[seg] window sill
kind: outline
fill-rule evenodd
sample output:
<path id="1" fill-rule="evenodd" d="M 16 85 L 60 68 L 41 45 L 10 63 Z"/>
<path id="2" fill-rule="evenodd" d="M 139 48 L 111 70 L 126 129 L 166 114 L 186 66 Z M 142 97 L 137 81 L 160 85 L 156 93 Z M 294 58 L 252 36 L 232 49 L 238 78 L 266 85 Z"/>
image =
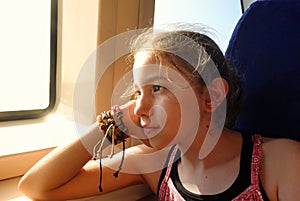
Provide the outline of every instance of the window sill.
<path id="1" fill-rule="evenodd" d="M 48 115 L 46 118 L 34 120 L 26 120 L 10 122 L 1 122 L 0 127 L 0 133 L 1 137 L 0 144 L 0 165 L 1 169 L 0 176 L 0 180 L 1 180 L 22 175 L 35 163 L 41 158 L 55 147 L 63 143 L 76 138 L 77 134 L 75 125 L 71 119 L 59 114 L 72 114 L 65 111 L 71 109 L 64 106 L 59 108 L 56 113 Z"/>

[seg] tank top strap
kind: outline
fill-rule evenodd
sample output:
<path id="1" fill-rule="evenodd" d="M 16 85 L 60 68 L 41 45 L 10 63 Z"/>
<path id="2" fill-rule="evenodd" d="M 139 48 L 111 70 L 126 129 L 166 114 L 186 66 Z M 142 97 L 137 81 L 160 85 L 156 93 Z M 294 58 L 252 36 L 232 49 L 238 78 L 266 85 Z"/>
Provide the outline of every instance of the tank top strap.
<path id="1" fill-rule="evenodd" d="M 171 172 L 174 160 L 177 152 L 179 148 L 178 149 L 178 145 L 176 145 L 173 150 L 170 156 L 168 164 L 167 169 L 165 176 L 165 180 L 168 180 L 170 177 Z"/>
<path id="2" fill-rule="evenodd" d="M 254 137 L 254 142 L 252 155 L 251 170 L 251 184 L 257 187 L 259 186 L 259 171 L 261 156 L 261 152 L 262 136 L 258 134 L 255 134 Z"/>
<path id="3" fill-rule="evenodd" d="M 257 134 L 253 135 L 254 140 L 253 147 L 251 165 L 251 185 L 244 191 L 238 196 L 231 201 L 239 201 L 243 200 L 248 201 L 254 201 L 252 200 L 259 201 L 263 201 L 263 197 L 260 189 L 259 178 L 259 171 L 261 155 L 262 155 L 261 149 L 262 139 L 261 135 Z"/>
<path id="4" fill-rule="evenodd" d="M 179 198 L 175 200 L 183 200 L 180 195 L 177 191 L 175 187 L 170 179 L 171 172 L 174 160 L 176 156 L 178 150 L 178 146 L 176 145 L 173 149 L 169 158 L 169 160 L 167 164 L 167 169 L 159 189 L 158 198 L 159 201 L 174 201 L 176 196 L 176 198 Z"/>

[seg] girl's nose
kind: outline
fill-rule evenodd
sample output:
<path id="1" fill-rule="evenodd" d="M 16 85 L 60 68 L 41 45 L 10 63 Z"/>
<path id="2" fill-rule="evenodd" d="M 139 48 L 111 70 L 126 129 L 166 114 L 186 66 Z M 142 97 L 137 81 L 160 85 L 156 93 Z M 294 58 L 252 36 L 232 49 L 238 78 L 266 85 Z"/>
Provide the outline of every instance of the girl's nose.
<path id="1" fill-rule="evenodd" d="M 134 114 L 138 116 L 139 117 L 149 117 L 150 115 L 150 111 L 152 106 L 151 101 L 152 103 L 151 96 L 147 96 L 144 94 L 141 95 L 137 98 L 136 103 L 134 110 Z"/>

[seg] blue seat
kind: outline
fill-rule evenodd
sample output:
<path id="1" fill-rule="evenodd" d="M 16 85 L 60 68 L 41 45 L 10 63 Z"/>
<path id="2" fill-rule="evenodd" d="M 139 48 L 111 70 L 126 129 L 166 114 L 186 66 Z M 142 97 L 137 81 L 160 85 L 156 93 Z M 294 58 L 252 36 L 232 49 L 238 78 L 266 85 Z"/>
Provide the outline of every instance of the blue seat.
<path id="1" fill-rule="evenodd" d="M 237 24 L 230 40 L 225 55 L 229 61 L 237 70 L 242 79 L 245 91 L 244 102 L 243 108 L 233 129 L 255 133 L 260 133 L 269 137 L 284 137 L 294 139 L 300 141 L 300 1 L 296 0 L 264 0 L 252 3 L 242 16 Z"/>

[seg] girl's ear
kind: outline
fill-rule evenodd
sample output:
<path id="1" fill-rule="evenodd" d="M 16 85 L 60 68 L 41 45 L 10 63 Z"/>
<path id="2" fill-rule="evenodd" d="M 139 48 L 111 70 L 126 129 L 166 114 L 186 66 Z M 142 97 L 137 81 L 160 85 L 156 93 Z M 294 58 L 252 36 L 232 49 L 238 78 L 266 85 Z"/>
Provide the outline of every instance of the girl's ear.
<path id="1" fill-rule="evenodd" d="M 210 113 L 216 110 L 221 103 L 226 99 L 226 96 L 228 92 L 229 88 L 228 84 L 226 80 L 222 78 L 214 78 L 208 86 L 207 85 L 205 96 L 205 111 Z"/>

